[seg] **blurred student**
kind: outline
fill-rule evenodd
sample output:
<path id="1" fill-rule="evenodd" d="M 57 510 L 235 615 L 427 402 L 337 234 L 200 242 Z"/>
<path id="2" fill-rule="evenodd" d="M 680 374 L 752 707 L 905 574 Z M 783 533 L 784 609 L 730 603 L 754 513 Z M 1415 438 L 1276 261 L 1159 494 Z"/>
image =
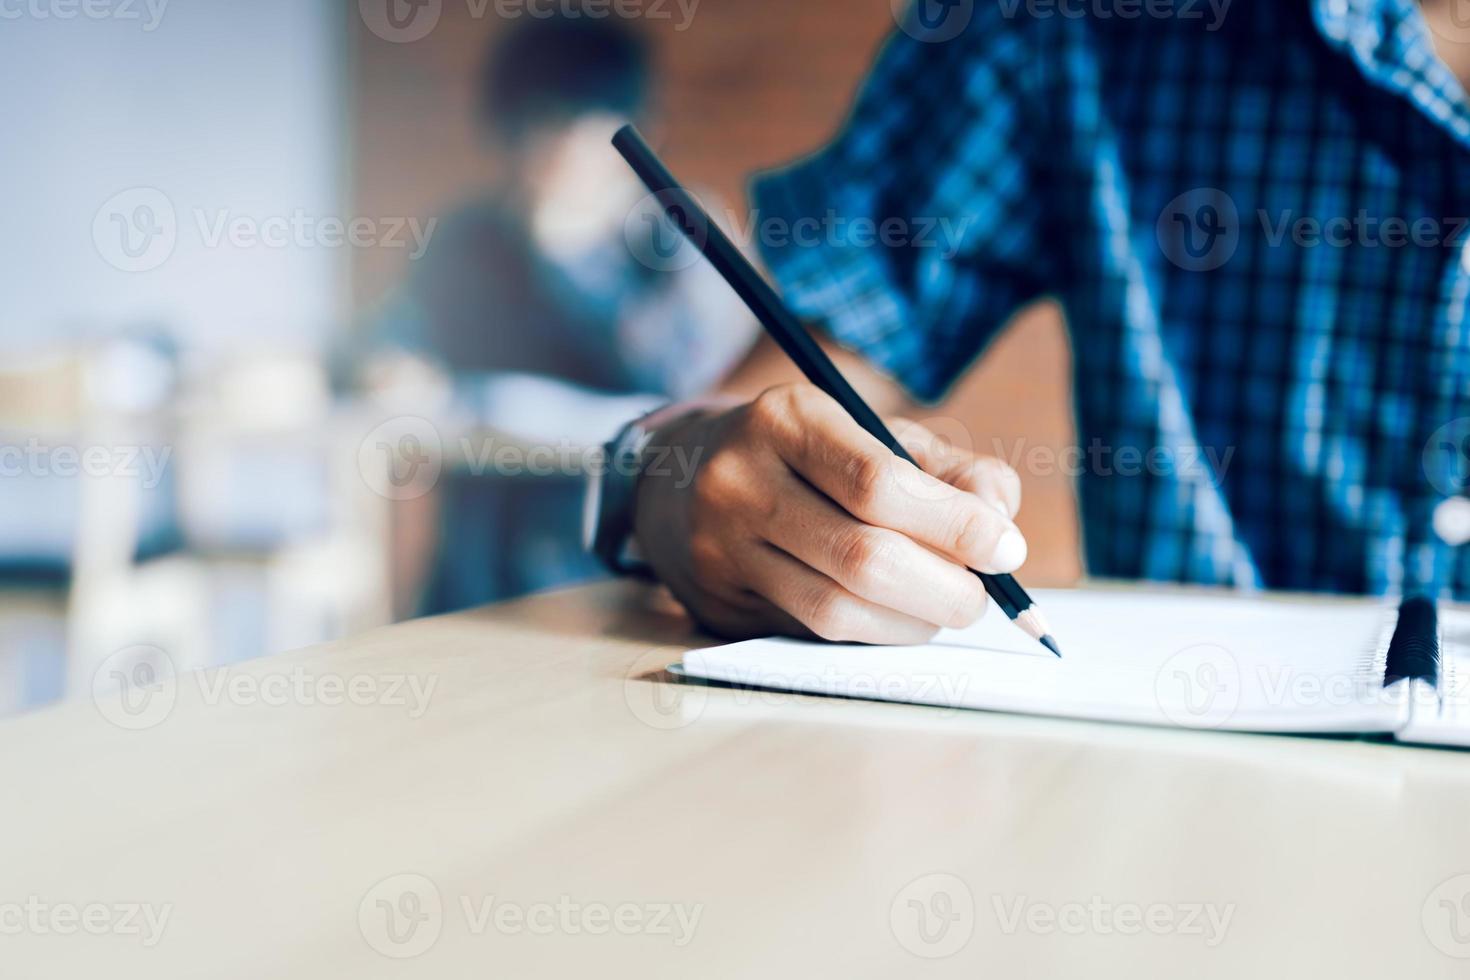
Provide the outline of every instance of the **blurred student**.
<path id="1" fill-rule="evenodd" d="M 615 19 L 561 16 L 521 19 L 493 43 L 485 62 L 479 92 L 479 123 L 499 164 L 497 180 L 483 197 L 440 224 L 406 286 L 390 304 L 369 343 L 374 353 L 364 374 L 369 380 L 430 369 L 449 375 L 459 408 L 508 441 L 551 450 L 527 461 L 575 460 L 579 449 L 598 449 L 628 416 L 670 399 L 683 399 L 711 385 L 749 348 L 755 327 L 732 292 L 703 264 L 659 262 L 673 229 L 659 226 L 657 209 L 609 143 L 613 132 L 628 121 L 645 121 L 652 81 L 650 51 L 641 36 Z M 567 472 L 505 477 L 461 472 L 443 486 L 443 533 L 424 612 L 455 609 L 585 579 L 600 573 L 581 545 L 581 478 L 570 465 Z"/>
<path id="2" fill-rule="evenodd" d="M 882 412 L 944 395 L 1020 308 L 1049 295 L 1064 305 L 1073 342 L 1086 560 L 1092 575 L 1234 587 L 1357 593 L 1419 592 L 1470 600 L 1470 552 L 1435 533 L 1435 517 L 1466 485 L 1470 443 L 1470 30 L 1454 0 L 1239 0 L 1233 4 L 1075 5 L 1073 9 L 922 1 L 883 53 L 840 137 L 811 160 L 757 183 L 757 210 L 790 226 L 830 215 L 891 229 L 889 235 L 763 242 L 766 260 L 793 308 L 857 354 L 845 364 Z M 912 429 L 915 453 L 937 481 L 896 460 L 765 344 L 727 384 L 738 405 L 675 408 L 625 430 L 654 453 L 672 445 L 702 454 L 693 484 L 645 473 L 630 514 L 604 514 L 702 623 L 728 635 L 777 631 L 880 643 L 913 642 L 980 616 L 986 597 L 971 570 L 1016 571 L 1028 553 L 1015 523 L 1021 483 L 1005 463 L 942 452 Z"/>

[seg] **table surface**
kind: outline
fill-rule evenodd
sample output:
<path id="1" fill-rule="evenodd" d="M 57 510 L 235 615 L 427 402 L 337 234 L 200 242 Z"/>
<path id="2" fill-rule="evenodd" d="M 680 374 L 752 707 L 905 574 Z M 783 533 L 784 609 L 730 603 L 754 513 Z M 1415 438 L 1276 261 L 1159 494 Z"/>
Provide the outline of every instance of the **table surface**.
<path id="1" fill-rule="evenodd" d="M 107 693 L 0 724 L 0 959 L 5 977 L 422 977 L 1117 976 L 1465 977 L 1470 949 L 1470 755 L 1365 742 L 1176 732 L 679 685 L 660 670 L 700 640 L 655 590 L 620 582 L 396 628 L 223 671 L 164 679 L 147 700 Z"/>

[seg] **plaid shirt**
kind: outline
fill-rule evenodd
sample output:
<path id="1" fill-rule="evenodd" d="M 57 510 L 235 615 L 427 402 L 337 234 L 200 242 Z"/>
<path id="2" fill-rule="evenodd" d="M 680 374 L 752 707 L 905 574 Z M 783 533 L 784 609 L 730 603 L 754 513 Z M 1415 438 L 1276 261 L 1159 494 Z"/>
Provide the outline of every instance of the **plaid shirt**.
<path id="1" fill-rule="evenodd" d="M 1441 60 L 1414 0 L 1235 0 L 1217 17 L 1203 0 L 1117 1 L 923 0 L 883 53 L 842 135 L 815 157 L 756 182 L 755 203 L 765 257 L 791 305 L 929 401 L 942 395 L 1022 305 L 1052 295 L 1065 307 L 1075 353 L 1081 501 L 1089 571 L 1104 576 L 1294 590 L 1375 593 L 1424 590 L 1470 600 L 1470 548 L 1450 548 L 1433 531 L 1435 508 L 1465 488 L 1470 462 L 1470 235 L 1470 99 Z"/>

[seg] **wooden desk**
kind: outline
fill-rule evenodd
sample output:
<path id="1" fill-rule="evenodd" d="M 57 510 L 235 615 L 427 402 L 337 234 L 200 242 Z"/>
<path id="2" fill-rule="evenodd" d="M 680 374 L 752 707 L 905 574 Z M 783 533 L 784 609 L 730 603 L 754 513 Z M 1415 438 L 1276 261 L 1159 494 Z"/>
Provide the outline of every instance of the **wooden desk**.
<path id="1" fill-rule="evenodd" d="M 7 977 L 491 978 L 550 977 L 1221 977 L 1465 977 L 1470 941 L 1470 756 L 1366 743 L 1182 733 L 677 686 L 649 677 L 694 638 L 647 590 L 623 583 L 392 629 L 212 675 L 180 677 L 136 716 L 84 701 L 0 724 L 0 973 Z M 421 714 L 402 677 L 435 684 Z M 146 924 L 169 909 L 161 934 Z M 357 703 L 330 704 L 355 687 Z"/>

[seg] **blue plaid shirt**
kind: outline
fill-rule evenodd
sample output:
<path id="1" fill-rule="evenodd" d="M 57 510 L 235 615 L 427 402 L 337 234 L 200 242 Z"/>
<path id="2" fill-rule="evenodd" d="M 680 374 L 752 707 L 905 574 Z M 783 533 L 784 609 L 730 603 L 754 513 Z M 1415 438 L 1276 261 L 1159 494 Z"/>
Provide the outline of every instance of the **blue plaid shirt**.
<path id="1" fill-rule="evenodd" d="M 1362 593 L 1426 590 L 1470 600 L 1470 548 L 1450 548 L 1432 530 L 1435 507 L 1464 489 L 1470 464 L 1470 236 L 1470 100 L 1441 60 L 1414 0 L 1234 0 L 1218 18 L 1204 0 L 1038 3 L 1004 0 L 923 0 L 881 56 L 842 134 L 818 156 L 756 182 L 755 205 L 765 257 L 791 305 L 929 401 L 943 395 L 1021 306 L 1050 295 L 1064 306 L 1074 349 L 1087 567 L 1093 575 L 1264 588 Z M 1173 16 L 1123 16 L 1152 6 Z"/>

